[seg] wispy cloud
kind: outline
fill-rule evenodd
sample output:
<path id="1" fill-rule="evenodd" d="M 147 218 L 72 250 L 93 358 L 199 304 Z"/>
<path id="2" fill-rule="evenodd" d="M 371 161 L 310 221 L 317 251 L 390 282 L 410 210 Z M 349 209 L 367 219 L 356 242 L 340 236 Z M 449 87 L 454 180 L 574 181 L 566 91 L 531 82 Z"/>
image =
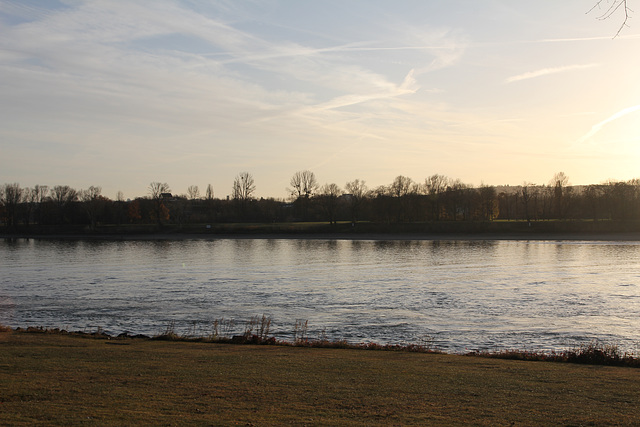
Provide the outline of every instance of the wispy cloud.
<path id="1" fill-rule="evenodd" d="M 569 112 L 599 111 L 603 101 L 591 90 L 606 80 L 609 92 L 630 96 L 639 63 L 616 47 L 603 47 L 611 37 L 555 38 L 600 35 L 599 30 L 548 32 L 549 19 L 557 19 L 567 29 L 565 17 L 526 6 L 495 7 L 494 2 L 460 9 L 455 2 L 414 2 L 410 9 L 358 0 L 343 2 L 234 1 L 144 0 L 133 2 L 70 0 L 55 2 L 0 1 L 0 153 L 0 181 L 34 184 L 24 164 L 48 174 L 47 181 L 67 179 L 62 171 L 83 169 L 71 177 L 80 185 L 97 184 L 130 187 L 136 182 L 161 179 L 179 187 L 207 179 L 217 186 L 240 168 L 256 174 L 262 195 L 278 196 L 290 170 L 318 166 L 318 177 L 339 181 L 355 172 L 376 183 L 393 173 L 417 174 L 429 169 L 453 175 L 459 170 L 473 180 L 471 169 L 521 173 L 522 166 L 501 157 L 513 145 L 542 153 L 540 139 L 550 146 L 576 138 L 575 125 L 584 133 L 604 116 L 570 118 Z M 520 22 L 507 29 L 490 24 L 506 9 L 539 13 L 534 32 Z M 547 91 L 521 81 L 566 72 L 555 77 L 585 77 L 584 84 L 553 86 Z M 622 34 L 614 43 L 630 53 L 638 40 Z M 612 112 L 640 102 L 622 97 Z M 587 138 L 605 127 L 615 116 L 593 127 Z M 118 163 L 124 171 L 115 178 L 109 165 Z M 535 90 L 536 103 L 522 103 Z M 595 45 L 604 50 L 566 48 Z M 353 158 L 362 159 L 354 171 Z M 513 63 L 525 64 L 514 72 Z M 277 177 L 268 185 L 266 175 Z"/>
<path id="2" fill-rule="evenodd" d="M 505 81 L 507 83 L 511 83 L 524 80 L 555 74 L 571 71 L 582 69 L 586 69 L 596 67 L 600 65 L 596 63 L 589 64 L 579 64 L 557 67 L 550 68 L 546 68 L 521 74 L 507 78 Z"/>
<path id="3" fill-rule="evenodd" d="M 365 94 L 350 94 L 338 97 L 333 99 L 328 102 L 315 106 L 309 109 L 304 109 L 305 112 L 324 110 L 330 110 L 353 105 L 375 100 L 398 97 L 399 96 L 415 93 L 419 88 L 414 77 L 414 70 L 411 70 L 406 76 L 401 85 L 392 85 L 381 92 L 377 92 Z"/>
<path id="4" fill-rule="evenodd" d="M 640 105 L 630 107 L 626 108 L 618 112 L 606 119 L 594 125 L 588 133 L 581 137 L 578 141 L 580 143 L 584 142 L 592 137 L 602 129 L 606 125 L 629 114 L 633 113 L 640 110 Z"/>

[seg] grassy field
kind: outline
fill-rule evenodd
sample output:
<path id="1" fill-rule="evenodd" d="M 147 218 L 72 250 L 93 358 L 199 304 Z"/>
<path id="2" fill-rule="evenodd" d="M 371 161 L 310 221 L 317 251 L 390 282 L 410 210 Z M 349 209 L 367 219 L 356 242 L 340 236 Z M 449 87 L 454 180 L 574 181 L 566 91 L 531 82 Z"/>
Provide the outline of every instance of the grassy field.
<path id="1" fill-rule="evenodd" d="M 0 332 L 0 425 L 256 425 L 461 425 L 640 425 L 640 369 L 491 359 L 450 355 L 401 352 L 221 344 L 130 339 L 95 339 L 56 334 Z"/>

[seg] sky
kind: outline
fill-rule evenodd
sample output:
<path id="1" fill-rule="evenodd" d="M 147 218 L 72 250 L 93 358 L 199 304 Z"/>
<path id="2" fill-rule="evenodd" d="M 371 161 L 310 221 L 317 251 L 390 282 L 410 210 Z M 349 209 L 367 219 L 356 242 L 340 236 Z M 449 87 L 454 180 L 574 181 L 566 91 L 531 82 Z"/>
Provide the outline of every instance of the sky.
<path id="1" fill-rule="evenodd" d="M 320 184 L 365 180 L 369 188 L 389 184 L 400 174 L 422 183 L 429 175 L 442 174 L 472 185 L 547 184 L 556 172 L 563 171 L 574 185 L 640 178 L 640 7 L 629 0 L 629 6 L 639 10 L 616 37 L 624 18 L 621 10 L 606 19 L 598 19 L 606 10 L 607 2 L 589 13 L 596 0 L 429 0 L 322 0 L 198 1 L 0 0 L 0 184 L 17 182 L 23 187 L 65 185 L 78 189 L 101 185 L 104 195 L 113 199 L 120 190 L 126 199 L 147 195 L 150 182 L 166 182 L 174 194 L 186 194 L 188 186 L 197 185 L 202 194 L 210 183 L 217 198 L 230 195 L 234 178 L 243 171 L 253 175 L 257 197 L 285 198 L 293 173 L 312 170 Z"/>

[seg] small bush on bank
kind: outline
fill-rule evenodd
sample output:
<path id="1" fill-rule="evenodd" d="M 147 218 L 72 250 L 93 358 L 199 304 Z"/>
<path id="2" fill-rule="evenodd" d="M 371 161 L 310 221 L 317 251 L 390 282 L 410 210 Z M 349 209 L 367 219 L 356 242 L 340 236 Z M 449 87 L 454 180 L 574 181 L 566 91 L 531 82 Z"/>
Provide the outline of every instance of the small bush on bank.
<path id="1" fill-rule="evenodd" d="M 613 366 L 640 367 L 640 358 L 626 352 L 622 352 L 616 345 L 602 343 L 595 341 L 589 343 L 573 349 L 559 352 L 536 352 L 530 351 L 508 350 L 493 352 L 472 352 L 465 354 L 468 356 L 483 357 L 516 360 L 556 362 Z"/>
<path id="2" fill-rule="evenodd" d="M 323 332 L 318 339 L 310 339 L 307 334 L 308 321 L 297 320 L 294 328 L 292 341 L 279 340 L 269 335 L 271 319 L 263 315 L 262 317 L 253 317 L 247 322 L 243 335 L 230 335 L 220 334 L 220 325 L 225 325 L 224 329 L 228 332 L 233 322 L 221 319 L 214 322 L 214 332 L 206 336 L 182 335 L 175 332 L 175 323 L 171 322 L 162 333 L 151 337 L 144 335 L 123 333 L 114 338 L 99 328 L 93 332 L 74 331 L 70 332 L 63 329 L 38 327 L 16 328 L 15 332 L 73 335 L 102 339 L 142 339 L 229 344 L 273 345 L 299 347 L 411 352 L 426 353 L 443 353 L 433 345 L 432 339 L 428 339 L 425 344 L 403 344 L 351 343 L 343 339 L 330 341 Z M 622 351 L 615 345 L 594 341 L 573 349 L 557 352 L 543 352 L 516 350 L 506 350 L 494 352 L 481 351 L 468 352 L 464 356 L 530 361 L 537 361 L 629 367 L 640 368 L 640 358 L 633 354 Z M 10 332 L 14 329 L 0 324 L 0 332 Z"/>

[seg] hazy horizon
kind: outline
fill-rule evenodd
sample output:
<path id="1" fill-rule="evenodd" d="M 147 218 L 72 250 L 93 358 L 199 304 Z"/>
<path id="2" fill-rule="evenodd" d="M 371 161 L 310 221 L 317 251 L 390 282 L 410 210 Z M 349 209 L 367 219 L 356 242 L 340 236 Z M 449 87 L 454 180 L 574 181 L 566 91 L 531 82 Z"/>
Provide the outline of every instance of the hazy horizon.
<path id="1" fill-rule="evenodd" d="M 185 193 L 189 185 L 198 185 L 202 194 L 211 183 L 217 198 L 229 195 L 236 174 L 246 171 L 254 176 L 257 197 L 285 198 L 291 175 L 300 170 L 313 170 L 320 184 L 364 180 L 370 188 L 390 184 L 398 174 L 420 182 L 436 172 L 475 185 L 547 184 L 556 172 L 564 171 L 574 186 L 637 178 L 640 155 L 640 58 L 640 25 L 635 12 L 618 37 L 614 38 L 624 17 L 620 14 L 598 21 L 603 9 L 587 13 L 596 1 L 534 2 L 480 1 L 352 1 L 348 2 L 222 1 L 203 3 L 188 1 L 0 1 L 0 183 L 68 185 L 79 190 L 97 184 L 110 199 L 122 190 L 126 199 L 146 194 L 150 181 L 167 182 L 175 194 Z"/>

